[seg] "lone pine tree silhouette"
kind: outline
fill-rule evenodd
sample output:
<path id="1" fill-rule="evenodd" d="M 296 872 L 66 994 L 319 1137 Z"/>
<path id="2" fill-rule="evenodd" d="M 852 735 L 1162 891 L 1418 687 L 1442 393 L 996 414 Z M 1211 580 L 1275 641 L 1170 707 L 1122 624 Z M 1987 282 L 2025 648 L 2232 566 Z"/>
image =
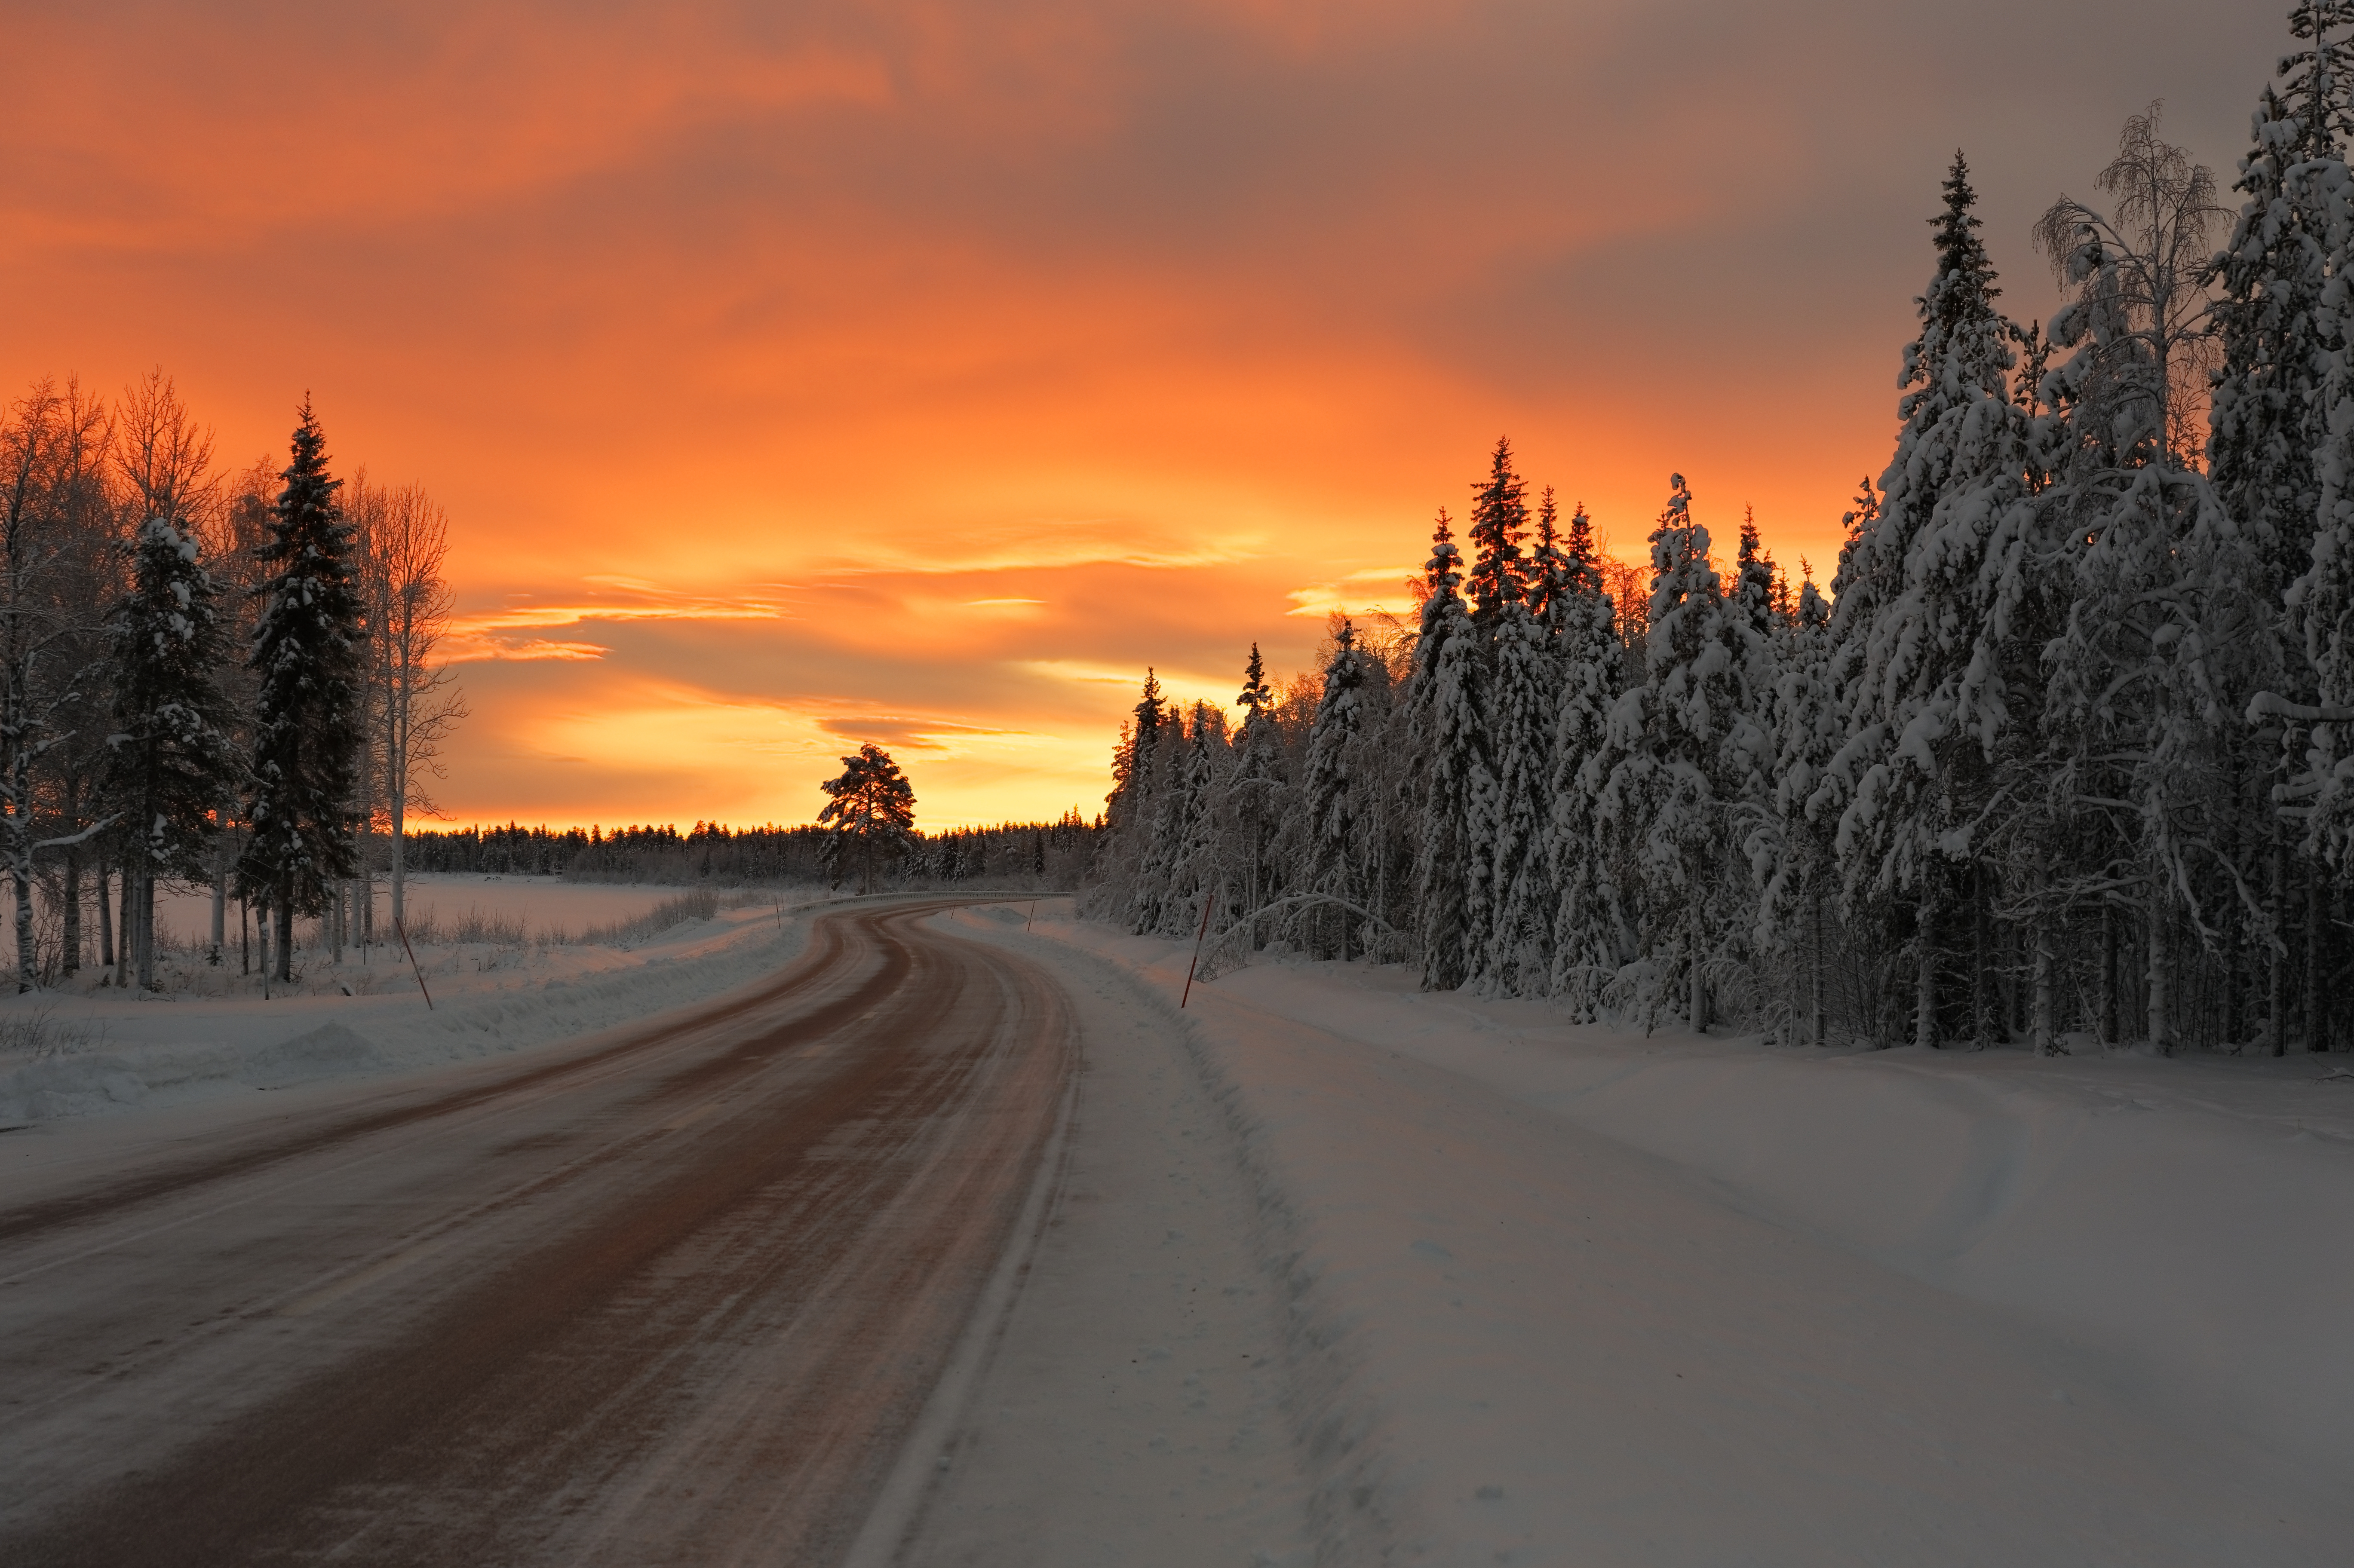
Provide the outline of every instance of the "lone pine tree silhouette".
<path id="1" fill-rule="evenodd" d="M 871 892 L 875 853 L 879 846 L 887 854 L 900 852 L 912 834 L 914 797 L 909 782 L 887 752 L 868 742 L 854 756 L 843 758 L 844 773 L 820 786 L 831 799 L 817 818 L 821 825 L 832 824 L 834 832 L 828 844 L 827 867 L 836 885 L 841 880 L 846 853 L 856 851 L 863 892 Z"/>

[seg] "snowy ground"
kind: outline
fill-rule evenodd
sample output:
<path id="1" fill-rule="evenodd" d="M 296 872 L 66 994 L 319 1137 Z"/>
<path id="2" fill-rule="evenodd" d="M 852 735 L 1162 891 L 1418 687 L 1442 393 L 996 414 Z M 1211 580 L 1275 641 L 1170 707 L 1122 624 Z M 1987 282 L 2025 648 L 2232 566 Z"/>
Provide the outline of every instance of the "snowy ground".
<path id="1" fill-rule="evenodd" d="M 1262 965 L 1195 988 L 1185 1016 L 1204 1080 L 1240 1134 L 1257 1194 L 1257 1245 L 1285 1312 L 1292 1424 L 1306 1449 L 1323 1557 L 1490 1563 L 2339 1563 L 2354 1525 L 2354 1343 L 2341 1308 L 2354 1295 L 2354 1080 L 2317 1060 L 2031 1059 L 2020 1053 L 1837 1054 L 1566 1025 L 1537 1006 L 1420 995 L 1396 969 Z M 1182 945 L 1119 937 L 1041 912 L 1039 935 L 1065 945 L 1068 974 L 1107 959 L 1173 1003 L 1186 969 Z"/>
<path id="2" fill-rule="evenodd" d="M 794 912 L 826 899 L 822 890 L 752 891 L 709 920 L 689 920 L 623 945 L 586 945 L 545 939 L 642 916 L 684 890 L 666 886 L 567 884 L 551 879 L 452 875 L 414 879 L 408 900 L 419 927 L 507 925 L 505 936 L 418 945 L 415 957 L 433 1001 L 429 1009 L 408 955 L 398 947 L 350 948 L 340 964 L 316 949 L 298 948 L 292 992 L 239 971 L 235 948 L 217 970 L 180 954 L 164 994 L 134 996 L 98 985 L 94 969 L 69 987 L 0 1001 L 0 1127 L 401 1070 L 559 1041 L 715 995 L 779 965 L 799 948 L 806 921 Z M 206 930 L 209 909 L 201 895 L 158 902 L 164 928 L 190 936 Z"/>
<path id="3" fill-rule="evenodd" d="M 955 911 L 941 922 L 1044 964 L 1072 1001 L 1086 1056 L 1053 1211 L 981 1372 L 936 1428 L 951 1436 L 905 1461 L 923 1499 L 907 1563 L 1617 1564 L 2340 1563 L 2354 1530 L 2354 1078 L 2327 1062 L 1770 1049 L 1748 1040 L 1568 1026 L 1539 1006 L 1420 995 L 1399 969 L 1262 963 L 1197 987 L 1180 1014 L 1186 949 L 1079 923 L 1052 900 Z M 546 947 L 435 952 L 436 1012 L 408 987 L 191 1002 L 56 997 L 0 1008 L 0 1026 L 51 1005 L 47 1054 L 0 1058 L 0 1112 L 101 1143 L 221 1114 L 262 1087 L 341 1094 L 331 1080 L 514 1049 L 719 993 L 796 950 L 808 916 L 757 906 L 675 929 L 634 950 Z M 454 898 L 637 897 L 642 909 L 670 890 L 458 887 Z M 59 1122 L 80 1112 L 210 1098 L 172 1116 Z M 504 910 L 585 924 L 638 912 L 514 903 Z M 103 1044 L 58 1046 L 63 1025 L 105 1030 Z"/>

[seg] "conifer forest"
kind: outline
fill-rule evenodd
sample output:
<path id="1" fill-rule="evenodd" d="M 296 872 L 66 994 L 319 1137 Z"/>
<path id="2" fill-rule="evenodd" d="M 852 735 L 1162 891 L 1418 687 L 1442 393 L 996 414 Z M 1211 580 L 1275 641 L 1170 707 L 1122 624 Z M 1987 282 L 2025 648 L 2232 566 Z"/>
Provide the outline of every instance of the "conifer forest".
<path id="1" fill-rule="evenodd" d="M 1968 164 L 1956 153 L 1935 207 L 1915 337 L 1903 346 L 1893 452 L 1858 489 L 1830 583 L 1790 579 L 1747 524 L 1725 541 L 1681 476 L 1668 476 L 1643 569 L 1604 557 L 1585 511 L 1526 483 L 1500 440 L 1460 520 L 1438 512 L 1414 620 L 1334 617 L 1313 673 L 1275 683 L 1252 649 L 1235 708 L 1167 702 L 1150 675 L 1120 738 L 1092 906 L 1133 930 L 1205 940 L 1205 969 L 1267 947 L 1418 966 L 1425 988 L 1549 1000 L 1575 1018 L 1762 1030 L 1787 1043 L 2018 1045 L 2050 1054 L 2088 1042 L 2279 1054 L 2354 1044 L 2341 1002 L 2354 943 L 2354 4 L 2299 5 L 2231 188 L 2165 137 L 2158 106 L 2129 120 L 2090 200 L 2054 200 L 2031 237 L 2067 294 L 2048 323 L 2013 320 L 1987 254 Z"/>

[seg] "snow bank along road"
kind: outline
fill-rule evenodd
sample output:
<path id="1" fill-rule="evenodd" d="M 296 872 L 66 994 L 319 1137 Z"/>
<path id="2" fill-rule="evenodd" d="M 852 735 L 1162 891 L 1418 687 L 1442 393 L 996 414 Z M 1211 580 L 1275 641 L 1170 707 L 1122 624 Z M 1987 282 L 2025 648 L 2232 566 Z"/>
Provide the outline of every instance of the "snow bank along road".
<path id="1" fill-rule="evenodd" d="M 938 902 L 853 908 L 819 918 L 799 961 L 707 1007 L 499 1065 L 241 1101 L 238 1117 L 166 1112 L 141 1136 L 15 1133 L 0 1150 L 0 1563 L 153 1565 L 335 1559 L 353 1563 L 824 1563 L 848 1552 L 1001 1258 L 1016 1255 L 1076 1079 L 1076 1043 L 1069 998 L 1034 962 L 927 927 Z"/>

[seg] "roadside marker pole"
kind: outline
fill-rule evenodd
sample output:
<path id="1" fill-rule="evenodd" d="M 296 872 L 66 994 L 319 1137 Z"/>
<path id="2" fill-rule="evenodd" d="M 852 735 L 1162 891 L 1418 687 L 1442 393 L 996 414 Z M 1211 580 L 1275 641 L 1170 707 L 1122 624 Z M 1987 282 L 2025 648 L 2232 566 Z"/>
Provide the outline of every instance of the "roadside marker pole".
<path id="1" fill-rule="evenodd" d="M 396 918 L 395 926 L 404 948 L 409 958 L 429 1011 L 433 1010 L 433 1004 L 419 964 L 400 921 Z"/>
<path id="2" fill-rule="evenodd" d="M 1190 998 L 1190 991 L 1198 964 L 1199 954 L 1206 936 L 1206 930 L 1215 895 L 1215 887 L 1205 897 L 1204 907 L 1193 960 L 1189 964 L 1189 971 L 1183 993 L 1181 997 L 1181 1010 L 1184 1009 Z"/>

